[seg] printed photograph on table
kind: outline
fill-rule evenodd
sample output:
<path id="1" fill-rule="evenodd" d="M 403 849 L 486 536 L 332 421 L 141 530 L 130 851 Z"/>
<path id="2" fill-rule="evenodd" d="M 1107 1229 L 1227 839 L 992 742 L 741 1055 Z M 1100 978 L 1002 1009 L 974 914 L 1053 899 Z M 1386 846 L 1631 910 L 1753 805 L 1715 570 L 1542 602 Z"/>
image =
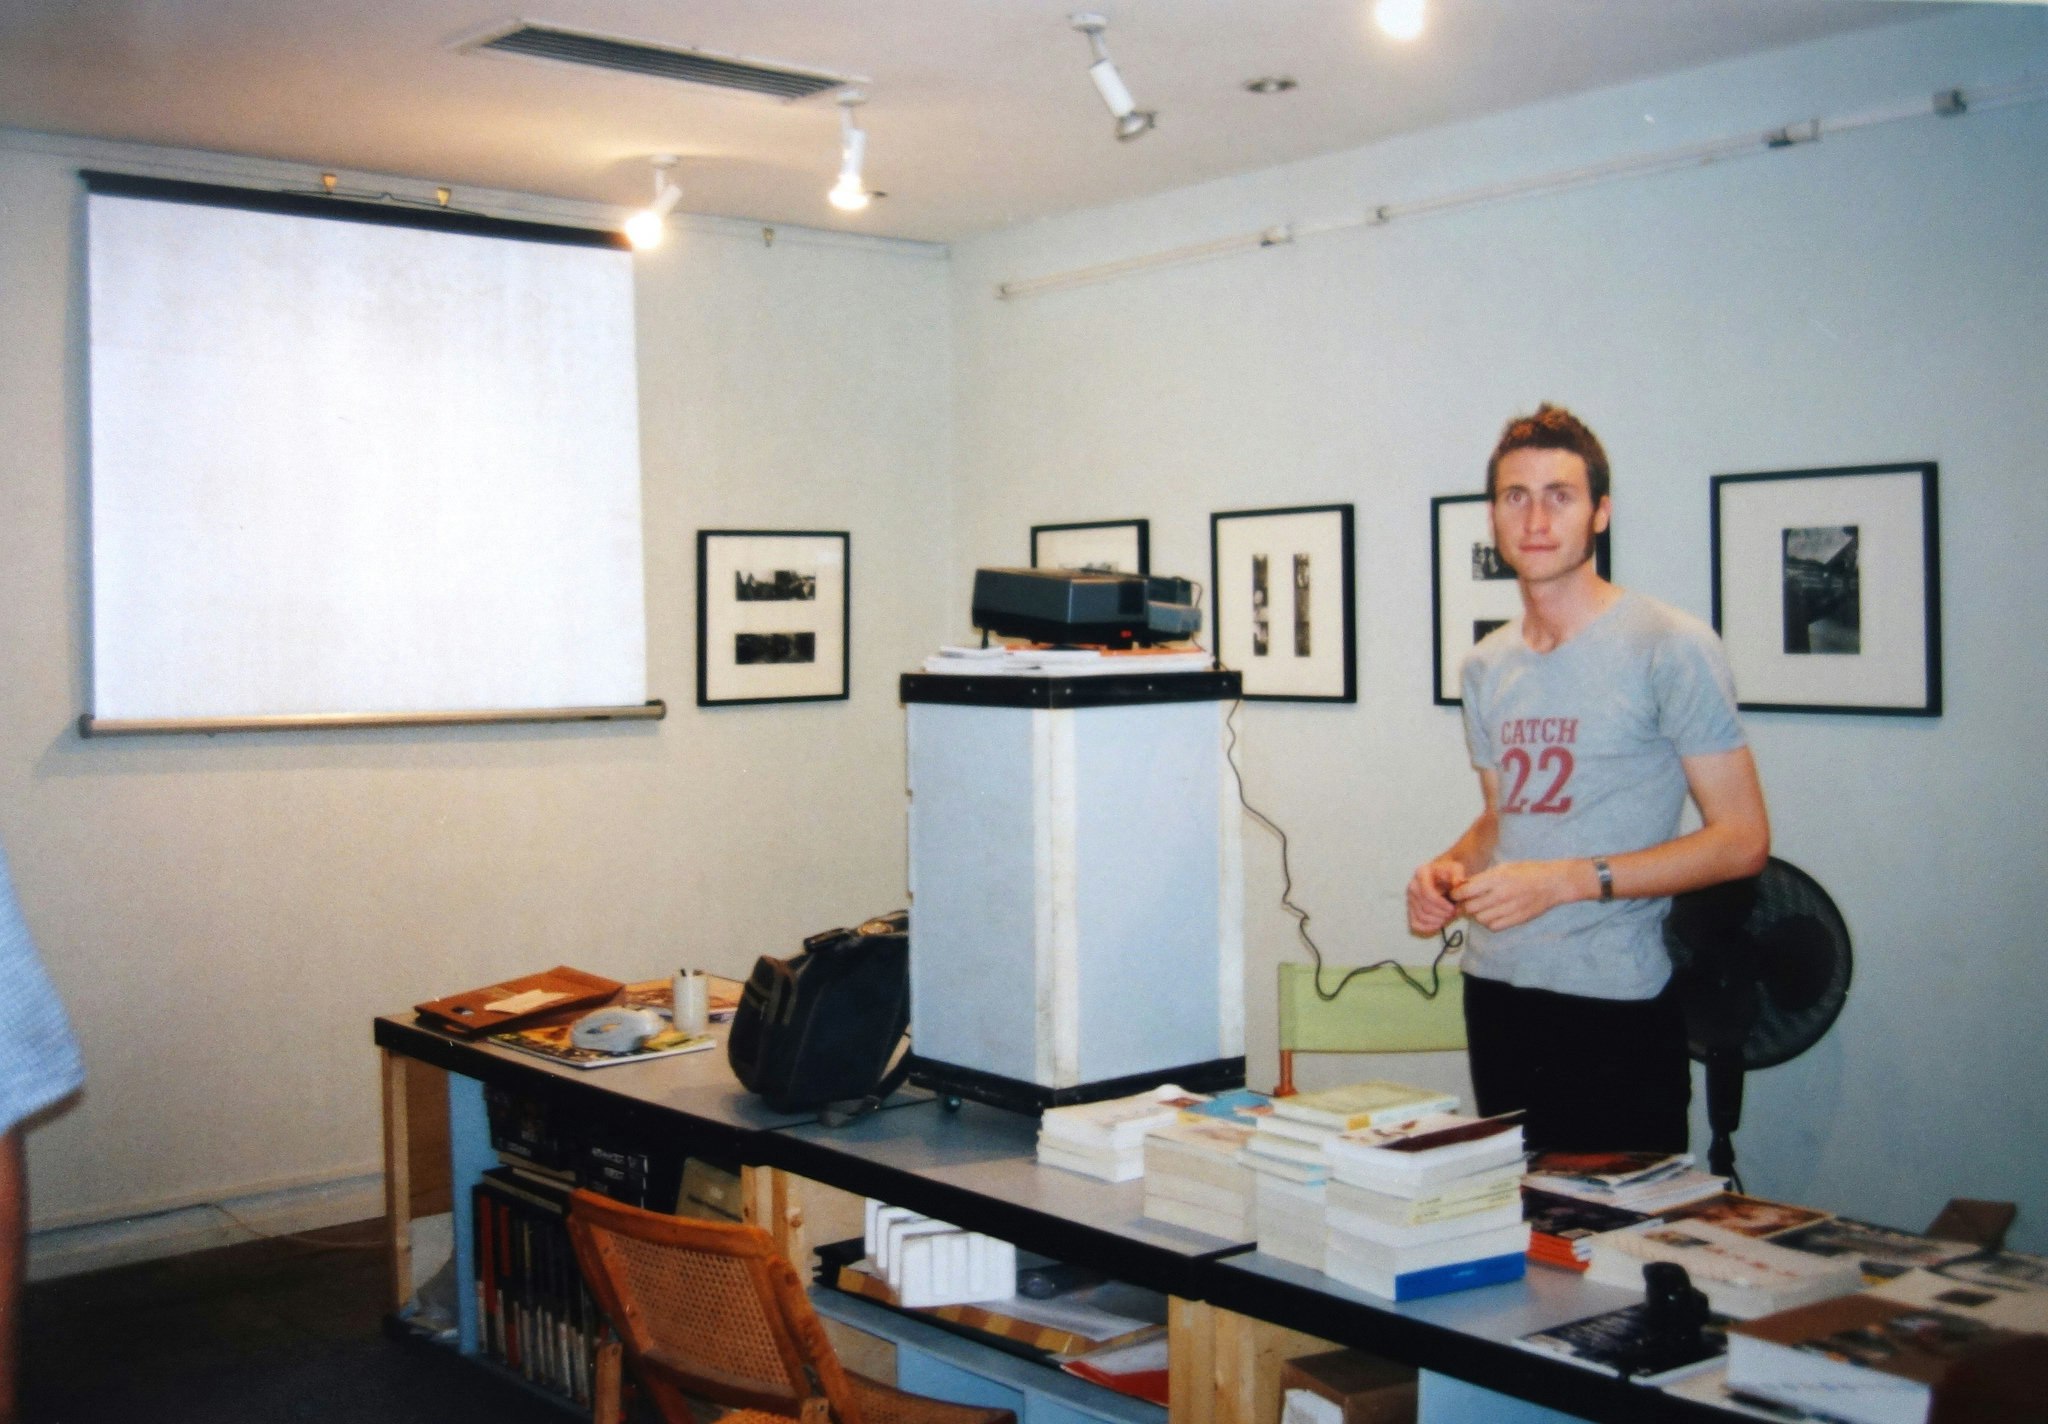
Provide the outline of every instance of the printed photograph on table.
<path id="1" fill-rule="evenodd" d="M 1713 620 L 1729 655 L 1741 709 L 1938 717 L 1942 711 L 1937 466 L 1921 463 L 1714 476 L 1712 483 Z"/>
<path id="2" fill-rule="evenodd" d="M 845 532 L 699 530 L 697 553 L 697 703 L 707 705 L 844 699 L 848 696 L 849 580 L 850 536 Z"/>
<path id="3" fill-rule="evenodd" d="M 1444 706 L 1461 706 L 1460 671 L 1465 656 L 1486 635 L 1520 615 L 1522 604 L 1514 570 L 1502 558 L 1495 543 L 1489 515 L 1490 503 L 1484 494 L 1435 497 L 1431 501 L 1433 605 L 1434 703 Z M 1611 534 L 1602 531 L 1595 543 L 1595 568 L 1602 578 L 1611 578 Z"/>
<path id="4" fill-rule="evenodd" d="M 1353 508 L 1352 504 L 1212 513 L 1211 624 L 1220 665 L 1241 672 L 1246 699 L 1356 702 Z"/>
<path id="5" fill-rule="evenodd" d="M 1149 520 L 1132 520 L 1038 525 L 1031 528 L 1031 564 L 1033 568 L 1105 573 L 1144 574 L 1149 572 Z"/>

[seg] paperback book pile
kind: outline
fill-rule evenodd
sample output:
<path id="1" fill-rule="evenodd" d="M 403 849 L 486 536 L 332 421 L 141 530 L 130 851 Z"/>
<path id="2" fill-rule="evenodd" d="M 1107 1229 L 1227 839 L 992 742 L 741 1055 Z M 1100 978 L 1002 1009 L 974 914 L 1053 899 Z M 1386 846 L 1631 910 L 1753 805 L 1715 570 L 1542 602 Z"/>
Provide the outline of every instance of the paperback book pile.
<path id="1" fill-rule="evenodd" d="M 1271 1100 L 1271 1111 L 1255 1118 L 1255 1129 L 1239 1160 L 1253 1172 L 1255 1239 L 1261 1252 L 1321 1271 L 1325 1269 L 1324 1188 L 1332 1170 L 1324 1147 L 1347 1129 L 1408 1118 L 1458 1103 L 1455 1097 L 1403 1084 L 1378 1080 Z"/>
<path id="2" fill-rule="evenodd" d="M 1939 1400 L 1949 1402 L 1943 1418 L 1995 1420 L 2041 1419 L 2048 1394 L 2048 1337 L 2005 1329 L 1943 1309 L 1928 1308 L 1885 1298 L 1873 1290 L 1822 1301 L 1730 1326 L 1727 1381 L 1731 1389 L 1854 1424 L 1924 1424 Z"/>
<path id="3" fill-rule="evenodd" d="M 1437 1112 L 1411 1122 L 1343 1133 L 1324 1146 L 1332 1171 L 1326 1203 L 1325 1273 L 1354 1287 L 1394 1301 L 1415 1299 L 1523 1276 L 1530 1236 L 1518 1191 L 1524 1147 L 1519 1113 L 1484 1120 Z"/>
<path id="4" fill-rule="evenodd" d="M 1147 1132 L 1178 1120 L 1182 1110 L 1207 1100 L 1168 1083 L 1128 1097 L 1047 1109 L 1042 1113 L 1036 1153 L 1039 1162 L 1111 1182 L 1135 1181 L 1144 1174 L 1143 1140 Z"/>
<path id="5" fill-rule="evenodd" d="M 1928 1268 L 1914 1268 L 1877 1287 L 1870 1294 L 1905 1304 L 1938 1309 L 2009 1330 L 2048 1335 L 2048 1257 L 1999 1250 Z"/>
<path id="6" fill-rule="evenodd" d="M 1759 1239 L 1776 1239 L 1790 1232 L 1828 1221 L 1831 1213 L 1725 1191 L 1660 1213 L 1667 1222 L 1705 1222 L 1739 1234 Z"/>
<path id="7" fill-rule="evenodd" d="M 1538 1154 L 1529 1164 L 1528 1187 L 1652 1216 L 1721 1193 L 1728 1185 L 1726 1178 L 1695 1170 L 1692 1155 L 1643 1152 L 1547 1152 Z"/>
<path id="8" fill-rule="evenodd" d="M 1015 1293 L 1016 1254 L 1014 1245 L 869 1198 L 865 1207 L 864 1247 L 876 1273 L 905 1308 L 927 1307 L 1004 1298 Z"/>
<path id="9" fill-rule="evenodd" d="M 1821 1256 L 1857 1259 L 1866 1283 L 1874 1285 L 1892 1279 L 1916 1268 L 1933 1268 L 1977 1254 L 1979 1248 L 1971 1243 L 1945 1240 L 1841 1217 L 1837 1217 L 1773 1237 L 1775 1243 Z"/>
<path id="10" fill-rule="evenodd" d="M 1594 1238 L 1602 1233 L 1634 1226 L 1650 1219 L 1644 1214 L 1600 1203 L 1543 1191 L 1524 1185 L 1521 1190 L 1525 1214 L 1531 1227 L 1530 1259 L 1548 1265 L 1583 1272 L 1588 1267 Z"/>
<path id="11" fill-rule="evenodd" d="M 1705 1222 L 1655 1222 L 1599 1235 L 1593 1241 L 1587 1279 L 1624 1288 L 1642 1289 L 1645 1263 L 1668 1260 L 1684 1266 L 1693 1284 L 1705 1292 L 1713 1311 L 1742 1321 L 1806 1303 L 1856 1291 L 1863 1283 L 1855 1260 L 1817 1256 L 1746 1236 Z"/>
<path id="12" fill-rule="evenodd" d="M 1237 1159 L 1254 1133 L 1251 1125 L 1215 1117 L 1189 1117 L 1153 1130 L 1143 1139 L 1144 1215 L 1236 1243 L 1255 1239 L 1253 1172 Z"/>

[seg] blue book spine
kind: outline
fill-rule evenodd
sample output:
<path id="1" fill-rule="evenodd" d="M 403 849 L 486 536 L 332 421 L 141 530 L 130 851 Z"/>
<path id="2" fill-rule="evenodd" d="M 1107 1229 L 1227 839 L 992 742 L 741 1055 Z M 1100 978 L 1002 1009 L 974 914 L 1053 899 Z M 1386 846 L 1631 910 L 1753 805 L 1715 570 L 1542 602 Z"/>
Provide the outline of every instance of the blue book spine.
<path id="1" fill-rule="evenodd" d="M 1255 1118 L 1270 1107 L 1271 1097 L 1252 1089 L 1240 1088 L 1225 1091 L 1214 1096 L 1209 1100 L 1183 1109 L 1184 1114 L 1216 1117 L 1249 1125 Z"/>
<path id="2" fill-rule="evenodd" d="M 1523 1278 L 1527 1259 L 1524 1253 L 1517 1252 L 1488 1258 L 1450 1264 L 1400 1275 L 1394 1278 L 1396 1301 L 1413 1300 Z"/>

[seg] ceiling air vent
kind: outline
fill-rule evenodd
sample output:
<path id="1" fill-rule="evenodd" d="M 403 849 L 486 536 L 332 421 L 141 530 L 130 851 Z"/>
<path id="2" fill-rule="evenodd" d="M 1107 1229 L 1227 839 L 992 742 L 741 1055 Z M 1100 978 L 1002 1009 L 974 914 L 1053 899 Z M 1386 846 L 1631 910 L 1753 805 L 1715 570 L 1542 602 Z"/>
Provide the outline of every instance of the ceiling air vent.
<path id="1" fill-rule="evenodd" d="M 516 28 L 468 47 L 472 49 L 553 60 L 794 100 L 855 83 L 847 77 L 775 66 L 743 59 L 523 23 Z"/>

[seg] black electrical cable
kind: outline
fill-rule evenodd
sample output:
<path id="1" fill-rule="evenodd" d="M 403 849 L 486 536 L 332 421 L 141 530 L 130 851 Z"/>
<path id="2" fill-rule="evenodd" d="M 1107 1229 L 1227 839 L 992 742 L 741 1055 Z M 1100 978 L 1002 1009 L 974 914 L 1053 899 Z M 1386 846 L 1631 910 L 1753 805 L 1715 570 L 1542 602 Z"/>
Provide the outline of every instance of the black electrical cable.
<path id="1" fill-rule="evenodd" d="M 1243 810 L 1276 836 L 1279 842 L 1283 887 L 1279 905 L 1297 921 L 1297 935 L 1314 961 L 1313 989 L 1319 999 L 1333 1002 L 1354 977 L 1390 967 L 1425 1000 L 1434 1000 L 1441 990 L 1440 969 L 1446 956 L 1463 948 L 1464 931 L 1447 928 L 1440 932 L 1441 945 L 1429 968 L 1429 984 L 1426 988 L 1401 961 L 1390 958 L 1349 969 L 1333 989 L 1325 990 L 1322 983 L 1324 964 L 1322 952 L 1309 932 L 1310 913 L 1294 901 L 1289 836 L 1276 822 L 1249 803 L 1236 753 L 1238 738 L 1236 718 L 1244 703 L 1240 695 L 1225 718 L 1229 736 L 1225 757 L 1232 771 Z"/>

